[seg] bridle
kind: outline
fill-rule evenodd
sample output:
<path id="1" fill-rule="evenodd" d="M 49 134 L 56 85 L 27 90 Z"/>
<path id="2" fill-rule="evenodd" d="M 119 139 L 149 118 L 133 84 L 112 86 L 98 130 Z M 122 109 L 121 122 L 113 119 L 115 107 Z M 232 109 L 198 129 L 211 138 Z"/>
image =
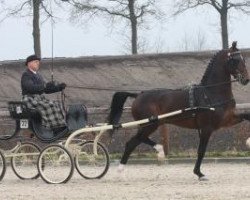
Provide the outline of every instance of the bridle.
<path id="1" fill-rule="evenodd" d="M 238 51 L 233 52 L 229 52 L 228 55 L 228 61 L 227 61 L 230 68 L 230 72 L 235 79 L 239 82 L 244 85 L 248 83 L 248 79 L 247 81 L 240 72 L 238 68 L 237 67 L 242 59 L 245 64 L 245 59 L 243 57 L 241 53 L 242 52 L 238 50 Z"/>
<path id="2" fill-rule="evenodd" d="M 229 64 L 231 74 L 234 76 L 235 79 L 230 81 L 222 82 L 213 84 L 205 85 L 198 85 L 197 87 L 209 88 L 233 83 L 234 82 L 238 82 L 241 78 L 242 80 L 242 75 L 239 73 L 236 74 L 238 75 L 233 75 L 233 71 L 238 71 L 237 68 L 237 67 L 239 63 L 239 59 L 243 59 L 244 61 L 244 59 L 241 54 L 241 51 L 237 51 L 233 52 L 230 52 L 226 55 L 228 56 L 227 61 L 228 66 Z"/>
<path id="3" fill-rule="evenodd" d="M 240 61 L 240 59 L 244 60 L 244 58 L 242 56 L 240 51 L 237 51 L 233 52 L 229 52 L 228 54 L 228 58 L 227 62 L 230 68 L 231 75 L 232 74 L 233 74 L 234 71 L 237 71 L 237 67 Z"/>
<path id="4" fill-rule="evenodd" d="M 228 59 L 234 59 L 235 56 L 239 57 L 244 60 L 242 54 L 240 53 L 242 52 L 238 50 L 238 51 L 233 52 L 229 52 L 228 55 Z"/>

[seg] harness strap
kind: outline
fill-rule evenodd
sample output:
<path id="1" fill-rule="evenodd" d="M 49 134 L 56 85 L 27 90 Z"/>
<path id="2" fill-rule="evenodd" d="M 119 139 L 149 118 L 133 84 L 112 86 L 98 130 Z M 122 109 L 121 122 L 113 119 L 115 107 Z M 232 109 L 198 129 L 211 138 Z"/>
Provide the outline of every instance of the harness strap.
<path id="1" fill-rule="evenodd" d="M 194 103 L 195 100 L 194 95 L 194 90 L 195 86 L 193 85 L 191 85 L 189 89 L 189 105 L 192 109 L 195 105 L 195 101 Z"/>
<path id="2" fill-rule="evenodd" d="M 230 104 L 236 104 L 236 102 L 234 98 L 232 98 L 228 100 L 215 103 L 214 103 L 210 106 L 215 107 L 219 107 L 224 106 Z"/>

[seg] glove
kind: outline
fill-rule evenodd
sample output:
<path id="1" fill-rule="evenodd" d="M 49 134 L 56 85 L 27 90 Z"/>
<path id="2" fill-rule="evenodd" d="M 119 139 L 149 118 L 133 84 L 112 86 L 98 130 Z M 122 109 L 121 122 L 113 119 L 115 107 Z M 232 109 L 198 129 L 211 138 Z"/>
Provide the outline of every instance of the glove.
<path id="1" fill-rule="evenodd" d="M 58 87 L 56 86 L 54 81 L 51 81 L 47 83 L 46 84 L 44 91 L 46 94 L 50 94 L 53 93 L 58 92 Z"/>
<path id="2" fill-rule="evenodd" d="M 51 82 L 47 82 L 45 88 L 50 89 L 54 89 L 55 87 L 55 82 L 53 81 L 49 81 Z"/>
<path id="3" fill-rule="evenodd" d="M 60 91 L 64 90 L 66 88 L 66 84 L 64 83 L 60 83 L 59 85 L 58 83 L 58 87 Z"/>

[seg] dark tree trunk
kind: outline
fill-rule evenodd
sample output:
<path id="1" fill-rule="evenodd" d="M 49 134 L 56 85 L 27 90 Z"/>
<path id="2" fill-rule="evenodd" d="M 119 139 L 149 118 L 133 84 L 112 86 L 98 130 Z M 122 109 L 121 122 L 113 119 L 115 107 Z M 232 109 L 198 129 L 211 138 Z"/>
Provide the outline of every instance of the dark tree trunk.
<path id="1" fill-rule="evenodd" d="M 223 2 L 222 7 L 220 12 L 221 26 L 221 31 L 222 41 L 222 45 L 223 49 L 227 49 L 228 47 L 228 28 L 227 23 L 228 25 L 228 20 L 227 16 L 228 10 L 227 5 L 228 7 L 228 0 L 223 0 Z"/>
<path id="2" fill-rule="evenodd" d="M 137 31 L 137 18 L 135 14 L 134 7 L 134 0 L 129 0 L 129 10 L 130 14 L 131 28 L 131 34 L 132 34 L 131 38 L 132 54 L 136 54 L 138 53 L 137 50 L 137 38 L 138 40 Z"/>
<path id="3" fill-rule="evenodd" d="M 34 48 L 34 52 L 37 56 L 41 57 L 41 52 L 40 35 L 40 0 L 33 0 L 33 34 Z"/>

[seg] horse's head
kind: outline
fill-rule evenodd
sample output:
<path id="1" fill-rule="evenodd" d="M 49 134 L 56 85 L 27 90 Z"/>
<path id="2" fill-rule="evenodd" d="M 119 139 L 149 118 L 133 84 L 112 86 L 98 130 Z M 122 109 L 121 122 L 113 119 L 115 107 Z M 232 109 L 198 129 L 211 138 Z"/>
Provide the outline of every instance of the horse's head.
<path id="1" fill-rule="evenodd" d="M 237 81 L 243 85 L 246 85 L 249 81 L 249 76 L 246 67 L 245 59 L 243 57 L 241 53 L 237 47 L 237 42 L 233 42 L 231 47 L 228 52 L 228 58 L 227 65 L 229 69 L 230 73 Z"/>

